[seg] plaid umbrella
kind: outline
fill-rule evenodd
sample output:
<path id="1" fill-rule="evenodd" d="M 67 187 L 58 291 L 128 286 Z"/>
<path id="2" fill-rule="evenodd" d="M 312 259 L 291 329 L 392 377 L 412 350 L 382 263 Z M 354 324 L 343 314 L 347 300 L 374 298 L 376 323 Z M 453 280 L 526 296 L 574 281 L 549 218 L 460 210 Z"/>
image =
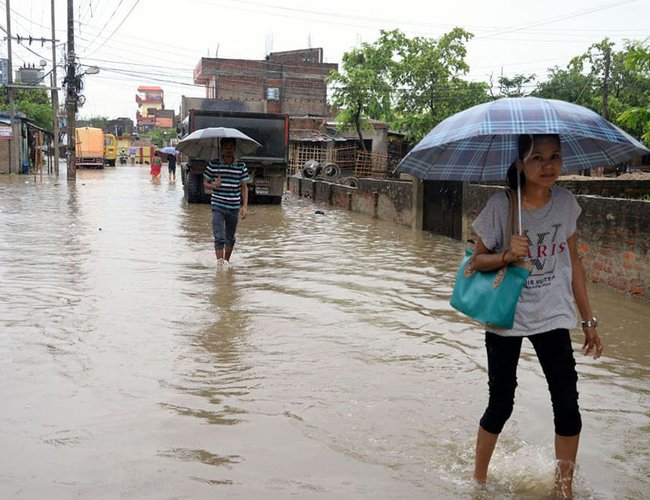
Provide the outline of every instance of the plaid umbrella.
<path id="1" fill-rule="evenodd" d="M 504 180 L 509 166 L 518 158 L 518 136 L 522 134 L 559 134 L 561 143 L 564 173 L 600 166 L 608 166 L 650 153 L 645 146 L 625 132 L 589 109 L 563 101 L 530 97 L 517 98 L 504 98 L 478 105 L 458 113 L 442 121 L 423 138 L 397 166 L 396 171 L 411 174 L 420 179 L 470 181 Z"/>
<path id="2" fill-rule="evenodd" d="M 208 161 L 219 157 L 219 147 L 221 138 L 231 138 L 236 140 L 236 151 L 235 155 L 238 157 L 249 155 L 256 151 L 262 145 L 236 128 L 222 127 L 209 127 L 196 130 L 184 138 L 176 145 L 176 149 L 189 157 Z"/>

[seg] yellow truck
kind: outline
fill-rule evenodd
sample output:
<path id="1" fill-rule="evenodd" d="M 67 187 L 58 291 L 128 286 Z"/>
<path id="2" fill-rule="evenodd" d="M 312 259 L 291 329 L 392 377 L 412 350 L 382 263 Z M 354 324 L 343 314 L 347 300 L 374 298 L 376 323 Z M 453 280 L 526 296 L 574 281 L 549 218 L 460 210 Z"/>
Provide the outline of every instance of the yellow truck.
<path id="1" fill-rule="evenodd" d="M 106 133 L 104 136 L 104 157 L 105 163 L 109 166 L 115 166 L 118 154 L 117 145 L 117 139 L 115 135 Z"/>
<path id="2" fill-rule="evenodd" d="M 79 127 L 75 131 L 76 168 L 94 168 L 103 169 L 105 157 L 104 148 L 104 133 L 102 129 L 89 127 Z"/>

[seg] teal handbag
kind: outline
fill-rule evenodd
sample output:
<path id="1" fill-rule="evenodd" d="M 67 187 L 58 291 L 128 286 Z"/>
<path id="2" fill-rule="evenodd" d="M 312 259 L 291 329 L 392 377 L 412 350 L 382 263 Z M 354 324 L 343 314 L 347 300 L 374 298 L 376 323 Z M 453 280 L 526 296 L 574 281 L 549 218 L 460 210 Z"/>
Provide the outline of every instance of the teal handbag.
<path id="1" fill-rule="evenodd" d="M 488 327 L 493 327 L 503 329 L 509 329 L 513 328 L 516 307 L 525 282 L 532 272 L 532 263 L 523 261 L 517 261 L 492 271 L 484 272 L 478 271 L 473 268 L 473 249 L 465 249 L 466 255 L 458 270 L 450 304 L 458 311 Z M 507 234 L 512 235 L 516 213 L 515 206 L 515 196 L 509 191 L 510 209 L 507 230 Z"/>
<path id="2" fill-rule="evenodd" d="M 452 307 L 469 317 L 489 327 L 495 327 L 503 329 L 511 329 L 513 326 L 516 307 L 523 287 L 532 270 L 529 263 L 517 262 L 489 272 L 476 271 L 472 266 L 473 249 L 466 249 L 466 256 L 463 260 L 458 271 L 454 288 L 450 303 Z"/>

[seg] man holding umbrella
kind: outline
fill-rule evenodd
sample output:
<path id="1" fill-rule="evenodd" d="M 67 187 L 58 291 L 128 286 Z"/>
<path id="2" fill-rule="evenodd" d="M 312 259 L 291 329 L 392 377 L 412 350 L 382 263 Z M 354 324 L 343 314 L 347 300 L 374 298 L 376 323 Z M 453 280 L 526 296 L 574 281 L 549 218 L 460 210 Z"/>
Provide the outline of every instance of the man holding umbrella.
<path id="1" fill-rule="evenodd" d="M 204 173 L 204 186 L 207 191 L 212 191 L 211 199 L 212 211 L 212 224 L 215 243 L 215 252 L 218 266 L 228 266 L 236 239 L 235 235 L 240 213 L 243 220 L 247 217 L 248 194 L 247 183 L 249 177 L 246 165 L 242 162 L 237 162 L 235 158 L 236 144 L 236 138 L 225 137 L 220 139 L 220 161 L 210 161 Z"/>

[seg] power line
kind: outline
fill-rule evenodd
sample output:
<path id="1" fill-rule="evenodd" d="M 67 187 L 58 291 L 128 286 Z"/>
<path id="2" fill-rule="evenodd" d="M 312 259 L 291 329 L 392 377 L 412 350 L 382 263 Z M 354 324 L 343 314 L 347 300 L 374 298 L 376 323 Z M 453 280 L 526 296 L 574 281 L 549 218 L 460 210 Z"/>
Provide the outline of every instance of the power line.
<path id="1" fill-rule="evenodd" d="M 115 34 L 131 14 L 140 2 L 140 0 L 136 0 L 135 2 L 124 18 L 122 20 L 109 36 L 103 41 L 101 45 L 94 50 L 89 54 L 84 54 L 84 56 L 89 56 L 93 54 L 103 47 Z"/>

